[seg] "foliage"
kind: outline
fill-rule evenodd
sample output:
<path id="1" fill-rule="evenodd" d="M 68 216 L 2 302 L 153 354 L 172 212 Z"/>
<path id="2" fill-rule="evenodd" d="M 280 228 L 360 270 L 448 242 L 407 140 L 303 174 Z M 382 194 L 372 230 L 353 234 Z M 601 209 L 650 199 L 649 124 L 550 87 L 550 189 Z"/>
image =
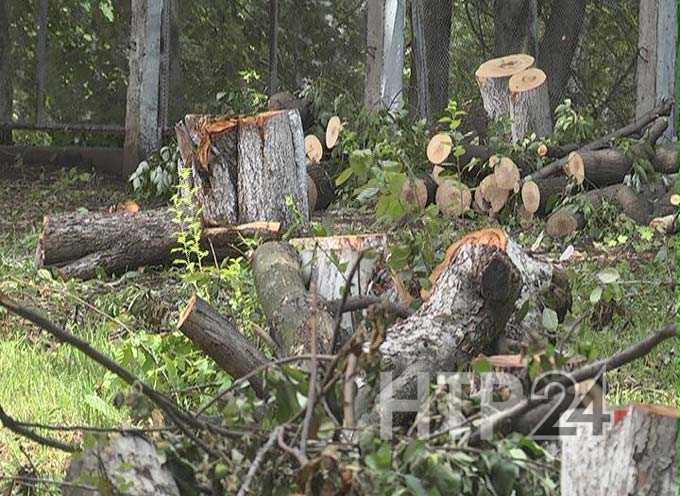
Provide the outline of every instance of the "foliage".
<path id="1" fill-rule="evenodd" d="M 134 192 L 139 198 L 144 199 L 156 197 L 168 199 L 175 189 L 178 182 L 178 168 L 179 152 L 176 144 L 172 143 L 151 154 L 148 158 L 140 163 L 129 179 L 132 184 Z"/>
<path id="2" fill-rule="evenodd" d="M 593 135 L 594 123 L 593 118 L 575 111 L 571 99 L 565 99 L 564 102 L 556 107 L 555 113 L 554 136 L 558 143 L 562 143 L 566 144 L 573 143 L 582 143 L 591 139 Z"/>

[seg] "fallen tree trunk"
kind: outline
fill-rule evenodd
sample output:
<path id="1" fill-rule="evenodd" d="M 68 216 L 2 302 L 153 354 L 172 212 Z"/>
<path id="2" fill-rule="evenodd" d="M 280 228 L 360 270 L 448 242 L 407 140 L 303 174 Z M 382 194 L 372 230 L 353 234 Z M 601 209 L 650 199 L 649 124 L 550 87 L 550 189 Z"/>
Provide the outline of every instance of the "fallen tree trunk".
<path id="1" fill-rule="evenodd" d="M 600 207 L 605 201 L 617 205 L 629 217 L 640 224 L 648 224 L 651 213 L 651 208 L 649 202 L 630 187 L 622 184 L 617 184 L 602 189 L 590 191 L 579 195 L 580 199 L 576 204 L 584 203 L 589 204 L 596 208 Z M 562 208 L 551 214 L 546 224 L 546 233 L 553 238 L 565 237 L 586 226 L 585 216 L 573 205 Z"/>
<path id="2" fill-rule="evenodd" d="M 300 256 L 290 244 L 281 242 L 269 242 L 260 246 L 253 255 L 252 266 L 258 298 L 269 321 L 273 339 L 286 354 L 291 355 L 301 354 L 310 350 L 311 326 L 315 326 L 315 333 L 318 338 L 318 351 L 323 353 L 331 350 L 333 338 L 333 320 L 324 308 L 323 301 L 319 300 L 318 295 L 307 290 L 303 276 Z"/>
<path id="3" fill-rule="evenodd" d="M 557 278 L 552 264 L 530 256 L 501 231 L 491 229 L 472 233 L 450 247 L 443 262 L 432 274 L 433 288 L 428 298 L 414 314 L 387 330 L 385 339 L 380 348 L 384 370 L 389 369 L 397 376 L 381 393 L 381 401 L 376 404 L 374 414 L 391 415 L 395 401 L 419 398 L 418 376 L 458 370 L 468 365 L 478 354 L 492 355 L 498 342 L 508 331 L 508 324 L 512 319 L 518 329 L 522 327 L 523 317 L 512 317 L 529 300 L 538 298 L 551 290 Z"/>
<path id="4" fill-rule="evenodd" d="M 77 212 L 44 217 L 43 231 L 38 240 L 35 259 L 36 266 L 55 268 L 63 279 L 71 278 L 88 279 L 95 277 L 98 271 L 109 274 L 150 265 L 164 264 L 174 259 L 172 250 L 178 246 L 176 236 L 181 227 L 174 222 L 173 214 L 168 207 L 133 213 L 113 213 Z M 253 223 L 239 226 L 204 229 L 202 239 L 203 247 L 211 251 L 218 260 L 234 255 L 240 245 L 242 236 L 260 236 L 266 240 L 278 237 L 280 229 L 279 223 Z"/>
<path id="5" fill-rule="evenodd" d="M 290 196 L 302 216 L 304 222 L 308 222 L 307 174 L 303 131 L 298 110 L 269 111 L 250 117 L 221 117 L 189 115 L 176 126 L 176 135 L 183 166 L 191 168 L 192 188 L 196 188 L 195 199 L 201 210 L 205 226 L 221 226 L 260 221 L 277 221 L 287 226 L 294 221 L 294 215 L 286 205 L 286 198 Z"/>
<path id="6" fill-rule="evenodd" d="M 310 212 L 326 209 L 336 198 L 335 183 L 332 173 L 322 164 L 308 166 L 307 171 L 307 176 L 308 182 L 307 186 L 308 196 L 308 203 Z"/>
<path id="7" fill-rule="evenodd" d="M 214 360 L 217 365 L 235 379 L 241 378 L 269 361 L 236 327 L 232 321 L 224 317 L 204 301 L 196 296 L 193 296 L 179 318 L 178 329 L 200 348 L 203 352 Z M 264 388 L 261 380 L 257 377 L 253 377 L 248 380 L 259 398 L 264 396 Z"/>
<path id="8" fill-rule="evenodd" d="M 571 412 L 563 414 L 561 428 L 575 428 L 575 434 L 561 436 L 562 452 L 561 490 L 564 495 L 602 496 L 616 494 L 660 496 L 675 496 L 678 492 L 676 453 L 678 414 L 675 408 L 656 406 L 633 405 L 613 412 L 611 424 L 605 424 L 603 433 L 594 433 L 592 423 L 569 423 Z"/>
<path id="9" fill-rule="evenodd" d="M 654 109 L 635 121 L 631 124 L 609 134 L 592 142 L 582 146 L 575 151 L 582 152 L 591 151 L 609 147 L 615 139 L 623 137 L 628 137 L 640 131 L 661 117 L 666 117 L 671 113 L 673 101 L 667 101 L 662 103 Z M 559 173 L 564 167 L 567 162 L 568 157 L 563 157 L 533 173 L 526 177 L 526 180 L 535 180 L 546 178 Z"/>

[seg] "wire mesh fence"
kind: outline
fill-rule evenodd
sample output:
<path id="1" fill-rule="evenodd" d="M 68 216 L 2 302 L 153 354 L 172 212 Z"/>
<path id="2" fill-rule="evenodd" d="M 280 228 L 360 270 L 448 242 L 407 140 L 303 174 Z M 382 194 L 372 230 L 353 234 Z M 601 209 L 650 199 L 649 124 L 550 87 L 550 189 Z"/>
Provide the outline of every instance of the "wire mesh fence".
<path id="1" fill-rule="evenodd" d="M 298 93 L 323 86 L 324 95 L 345 94 L 362 102 L 367 78 L 367 0 L 240 0 L 197 0 L 190 2 L 168 0 L 174 7 L 175 30 L 167 36 L 172 69 L 167 73 L 167 127 L 186 113 L 242 112 L 262 106 L 273 89 Z M 425 38 L 436 48 L 429 82 L 435 93 L 479 109 L 479 95 L 474 76 L 477 66 L 490 58 L 516 52 L 531 53 L 547 74 L 553 103 L 570 97 L 576 105 L 613 126 L 629 120 L 634 112 L 635 69 L 638 58 L 638 0 L 602 1 L 572 0 L 539 1 L 535 0 L 431 0 L 424 3 Z M 11 120 L 17 124 L 80 123 L 123 126 L 125 117 L 131 8 L 131 1 L 92 0 L 84 1 L 11 0 L 5 3 L 9 41 L 9 74 L 2 83 L 11 87 Z M 417 76 L 414 69 L 413 2 L 405 2 L 403 100 L 406 106 L 413 106 Z M 276 58 L 269 57 L 273 31 L 277 34 Z M 276 68 L 277 88 L 269 88 L 273 61 Z M 272 4 L 278 4 L 278 19 L 272 31 Z"/>

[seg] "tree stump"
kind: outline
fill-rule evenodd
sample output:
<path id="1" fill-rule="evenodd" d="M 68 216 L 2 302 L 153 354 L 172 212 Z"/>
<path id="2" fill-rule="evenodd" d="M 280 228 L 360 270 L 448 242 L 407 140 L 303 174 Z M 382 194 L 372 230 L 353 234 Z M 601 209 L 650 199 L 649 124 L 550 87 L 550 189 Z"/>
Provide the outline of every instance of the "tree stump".
<path id="1" fill-rule="evenodd" d="M 482 64 L 477 70 L 475 75 L 481 94 L 485 110 L 491 122 L 510 115 L 510 94 L 509 81 L 512 76 L 532 67 L 535 60 L 530 55 L 522 54 L 516 54 L 490 60 Z"/>
<path id="2" fill-rule="evenodd" d="M 539 69 L 533 68 L 516 74 L 511 77 L 509 82 L 510 100 L 510 115 L 512 122 L 512 140 L 517 141 L 534 132 L 538 138 L 550 135 L 553 131 L 551 110 L 545 73 Z"/>
<path id="3" fill-rule="evenodd" d="M 575 427 L 576 433 L 561 436 L 562 450 L 561 495 L 570 496 L 598 496 L 621 495 L 652 496 L 676 496 L 678 492 L 676 454 L 678 414 L 675 408 L 659 406 L 632 405 L 626 408 L 612 412 L 612 423 L 603 425 L 603 432 L 599 435 L 593 432 L 593 425 L 589 423 L 572 424 L 569 419 L 574 411 L 565 412 L 560 423 L 561 429 Z"/>
<path id="4" fill-rule="evenodd" d="M 204 224 L 208 226 L 221 226 L 260 221 L 280 221 L 284 227 L 293 223 L 295 215 L 287 205 L 287 198 L 291 199 L 305 224 L 309 219 L 306 165 L 303 130 L 298 110 L 269 111 L 250 117 L 222 117 L 189 115 L 175 127 L 182 163 L 192 169 L 192 186 L 197 189 L 196 200 L 201 210 Z"/>
<path id="5" fill-rule="evenodd" d="M 294 239 L 289 242 L 299 253 L 301 260 L 302 274 L 307 286 L 313 286 L 320 297 L 327 301 L 333 301 L 341 298 L 348 281 L 350 285 L 347 296 L 360 296 L 368 294 L 370 282 L 379 263 L 383 258 L 388 241 L 383 233 L 374 235 L 357 235 L 305 238 Z M 342 326 L 347 330 L 352 329 L 351 315 L 347 313 L 342 317 Z M 364 255 L 351 281 L 348 278 L 353 267 L 357 262 L 362 251 Z"/>

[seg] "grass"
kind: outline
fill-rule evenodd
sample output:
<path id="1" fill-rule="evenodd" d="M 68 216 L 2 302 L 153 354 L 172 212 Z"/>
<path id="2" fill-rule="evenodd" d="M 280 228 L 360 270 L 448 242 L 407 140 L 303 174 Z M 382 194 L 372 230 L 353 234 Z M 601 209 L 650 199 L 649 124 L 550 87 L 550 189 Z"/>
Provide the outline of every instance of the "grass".
<path id="1" fill-rule="evenodd" d="M 54 170 L 12 168 L 0 178 L 0 210 L 10 213 L 0 220 L 0 290 L 45 309 L 52 318 L 106 354 L 126 358 L 124 365 L 142 375 L 160 359 L 167 367 L 165 381 L 175 380 L 183 365 L 175 356 L 188 356 L 191 347 L 173 335 L 150 335 L 140 332 L 156 322 L 165 329 L 172 327 L 180 299 L 167 273 L 141 274 L 130 283 L 112 287 L 105 281 L 59 285 L 34 268 L 32 254 L 43 214 L 80 208 L 100 209 L 124 199 L 128 195 L 125 184 L 101 177 Z M 581 253 L 564 263 L 572 281 L 574 302 L 571 320 L 584 316 L 580 331 L 571 346 L 574 351 L 596 358 L 610 355 L 659 328 L 675 315 L 675 265 L 673 240 L 659 236 L 617 219 L 609 225 L 599 244 L 581 238 L 561 243 L 544 242 L 545 255 L 556 259 L 570 242 Z M 0 310 L 0 404 L 13 417 L 22 421 L 52 424 L 112 426 L 130 422 L 130 411 L 114 409 L 111 402 L 115 389 L 105 371 L 68 346 L 59 345 L 32 326 Z M 675 345 L 669 341 L 646 357 L 608 375 L 610 404 L 635 402 L 675 404 Z M 61 477 L 67 459 L 67 455 L 18 438 L 6 430 L 0 430 L 0 474 L 9 475 L 32 463 L 38 467 L 42 476 Z M 593 305 L 588 298 L 598 282 L 597 274 L 606 267 L 616 268 L 621 276 L 621 295 L 592 319 Z M 213 366 L 206 358 L 193 356 L 191 364 L 195 372 L 184 377 L 179 386 L 194 385 L 194 381 L 208 382 Z M 129 325 L 136 333 L 127 337 L 116 324 L 91 311 L 67 294 L 74 294 Z M 531 246 L 539 235 L 540 224 L 529 230 L 513 229 L 513 236 L 525 246 Z M 344 222 L 350 230 L 353 219 L 325 226 L 331 234 Z M 69 442 L 78 441 L 74 434 L 63 434 L 56 437 Z M 144 315 L 136 314 L 132 300 L 136 300 Z"/>

